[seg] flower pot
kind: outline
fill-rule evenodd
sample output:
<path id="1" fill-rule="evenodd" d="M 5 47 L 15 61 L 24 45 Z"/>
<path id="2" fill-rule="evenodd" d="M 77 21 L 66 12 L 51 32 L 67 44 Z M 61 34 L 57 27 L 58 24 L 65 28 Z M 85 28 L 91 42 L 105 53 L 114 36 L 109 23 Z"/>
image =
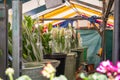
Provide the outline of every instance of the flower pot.
<path id="1" fill-rule="evenodd" d="M 41 73 L 41 72 L 46 64 L 50 62 L 53 66 L 53 67 L 57 68 L 55 67 L 59 67 L 58 66 L 60 62 L 61 61 L 55 60 L 45 59 L 41 62 L 31 62 L 23 63 L 22 75 L 27 75 L 31 77 L 32 79 L 33 80 L 48 80 L 48 79 L 44 77 Z"/>
<path id="2" fill-rule="evenodd" d="M 43 70 L 44 64 L 43 64 L 36 62 L 27 62 L 29 63 L 25 63 L 23 64 L 22 75 L 27 75 L 31 78 L 33 79 L 31 80 L 49 80 L 47 78 L 43 77 L 41 73 L 39 73 Z"/>
<path id="3" fill-rule="evenodd" d="M 61 53 L 55 53 L 51 55 L 44 55 L 44 59 L 53 59 L 61 61 L 60 62 L 59 66 L 57 68 L 56 66 L 57 73 L 56 71 L 56 76 L 58 76 L 62 74 L 64 74 L 65 68 L 65 63 L 67 54 Z"/>

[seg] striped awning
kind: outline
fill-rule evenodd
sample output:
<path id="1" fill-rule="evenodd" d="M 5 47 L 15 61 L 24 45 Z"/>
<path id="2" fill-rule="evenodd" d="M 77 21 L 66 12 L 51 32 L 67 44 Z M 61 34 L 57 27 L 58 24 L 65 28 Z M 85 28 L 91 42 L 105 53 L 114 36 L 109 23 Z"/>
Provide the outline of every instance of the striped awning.
<path id="1" fill-rule="evenodd" d="M 60 6 L 55 8 L 55 9 L 43 11 L 42 13 L 38 13 L 37 15 L 38 15 L 40 19 L 45 19 L 60 18 L 72 18 L 72 17 L 80 15 L 80 14 L 84 15 L 83 14 L 89 17 L 94 16 L 96 16 L 101 17 L 102 15 L 102 11 L 100 10 L 95 9 L 88 7 L 87 7 L 84 5 L 78 4 L 80 3 L 74 2 L 72 1 L 71 3 L 66 5 L 66 3 L 64 3 L 64 4 Z M 53 23 L 51 24 L 56 24 L 61 22 L 65 20 L 51 20 L 49 21 L 44 21 L 44 24 Z M 114 20 L 113 16 L 110 16 L 108 20 L 108 24 L 113 26 L 113 22 Z M 36 15 L 31 16 L 34 18 L 35 16 Z M 79 11 L 79 14 L 78 13 Z"/>
<path id="2" fill-rule="evenodd" d="M 89 17 L 94 16 L 96 16 L 101 17 L 102 15 L 102 11 L 97 9 L 95 9 L 91 7 L 85 6 L 87 5 L 79 4 L 81 3 L 71 1 L 70 3 L 64 3 L 61 5 L 57 7 L 49 9 L 46 8 L 45 1 L 43 0 L 26 0 L 22 5 L 23 14 L 28 15 L 29 15 L 33 18 L 37 18 L 40 17 L 38 18 L 43 19 L 44 17 L 44 19 L 59 18 L 72 18 L 79 15 L 80 14 L 83 14 Z M 65 20 L 51 20 L 49 21 L 44 21 L 44 23 L 45 25 L 49 23 L 56 24 L 57 24 L 64 21 Z M 108 24 L 113 25 L 114 21 L 113 23 L 114 19 L 113 16 L 110 16 L 108 20 Z M 9 20 L 12 21 L 12 9 L 9 9 Z M 79 14 L 78 13 L 79 11 Z"/>

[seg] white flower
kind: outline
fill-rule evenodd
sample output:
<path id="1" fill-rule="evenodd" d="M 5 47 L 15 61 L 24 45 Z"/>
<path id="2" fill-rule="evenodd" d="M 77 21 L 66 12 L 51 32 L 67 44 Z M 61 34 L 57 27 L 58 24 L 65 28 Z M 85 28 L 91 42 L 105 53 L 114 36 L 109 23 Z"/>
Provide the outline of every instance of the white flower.
<path id="1" fill-rule="evenodd" d="M 58 76 L 60 77 L 56 77 L 52 80 L 67 80 L 67 78 L 63 75 Z"/>
<path id="2" fill-rule="evenodd" d="M 52 72 L 56 72 L 55 68 L 49 63 L 48 62 L 47 67 L 49 67 L 49 68 Z"/>
<path id="3" fill-rule="evenodd" d="M 13 74 L 14 74 L 14 69 L 12 68 L 7 68 L 5 72 L 6 75 Z"/>
<path id="4" fill-rule="evenodd" d="M 48 78 L 50 78 L 50 74 L 45 70 L 41 70 L 43 71 L 40 73 L 44 74 L 42 75 Z"/>
<path id="5" fill-rule="evenodd" d="M 3 80 L 1 77 L 0 80 Z"/>

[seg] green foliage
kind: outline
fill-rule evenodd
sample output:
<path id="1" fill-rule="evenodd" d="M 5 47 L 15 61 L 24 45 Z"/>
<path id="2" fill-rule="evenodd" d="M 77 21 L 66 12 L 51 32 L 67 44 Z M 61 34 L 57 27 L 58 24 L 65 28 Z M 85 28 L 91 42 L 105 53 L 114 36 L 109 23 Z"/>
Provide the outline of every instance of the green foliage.
<path id="1" fill-rule="evenodd" d="M 51 54 L 52 52 L 52 48 L 50 46 L 50 41 L 53 39 L 50 38 L 51 34 L 50 33 L 46 33 L 41 35 L 42 39 L 42 46 L 44 47 L 43 51 L 44 49 L 44 54 Z"/>
<path id="2" fill-rule="evenodd" d="M 29 76 L 25 75 L 22 76 L 16 79 L 17 80 L 32 80 Z"/>
<path id="3" fill-rule="evenodd" d="M 35 19 L 34 21 L 30 16 L 25 16 L 23 21 L 22 34 L 23 49 L 23 58 L 29 61 L 41 61 L 42 57 L 41 54 L 42 56 L 42 50 L 40 49 L 40 45 L 36 45 L 39 44 L 41 43 L 40 37 L 39 33 L 40 35 L 39 30 L 40 29 L 35 29 L 35 31 L 33 26 L 34 26 Z"/>
<path id="4" fill-rule="evenodd" d="M 11 56 L 12 54 L 12 32 L 11 25 L 12 24 L 8 23 L 8 52 Z"/>
<path id="5" fill-rule="evenodd" d="M 80 78 L 82 78 L 84 80 L 108 80 L 107 76 L 103 74 L 98 73 L 94 73 L 89 75 L 87 75 L 84 73 L 80 73 Z"/>
<path id="6" fill-rule="evenodd" d="M 49 23 L 48 26 L 48 31 L 50 32 L 51 31 L 53 27 L 51 23 Z"/>

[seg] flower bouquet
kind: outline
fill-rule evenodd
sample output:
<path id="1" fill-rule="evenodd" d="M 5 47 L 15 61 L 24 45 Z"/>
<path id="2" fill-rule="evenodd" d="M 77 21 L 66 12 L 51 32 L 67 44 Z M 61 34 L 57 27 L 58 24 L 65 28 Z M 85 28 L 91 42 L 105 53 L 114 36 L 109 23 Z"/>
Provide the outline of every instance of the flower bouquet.
<path id="1" fill-rule="evenodd" d="M 100 63 L 100 65 L 96 68 L 96 72 L 92 74 L 87 75 L 87 73 L 80 73 L 80 78 L 83 80 L 120 80 L 120 62 L 117 62 L 117 65 L 114 66 L 112 63 L 112 61 L 111 63 L 108 59 L 107 61 L 104 61 Z"/>

